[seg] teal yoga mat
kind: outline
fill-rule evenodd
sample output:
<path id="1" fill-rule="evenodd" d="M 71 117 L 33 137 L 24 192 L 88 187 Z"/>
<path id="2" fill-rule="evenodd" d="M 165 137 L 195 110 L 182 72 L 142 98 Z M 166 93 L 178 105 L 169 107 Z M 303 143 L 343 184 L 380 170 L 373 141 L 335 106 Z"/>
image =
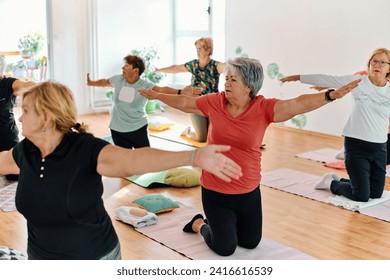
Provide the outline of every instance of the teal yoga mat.
<path id="1" fill-rule="evenodd" d="M 146 188 L 147 187 L 155 187 L 170 186 L 165 184 L 164 183 L 164 179 L 167 171 L 159 171 L 161 172 L 146 173 L 148 174 L 139 175 L 135 175 L 125 178 L 126 179 L 136 184 Z"/>

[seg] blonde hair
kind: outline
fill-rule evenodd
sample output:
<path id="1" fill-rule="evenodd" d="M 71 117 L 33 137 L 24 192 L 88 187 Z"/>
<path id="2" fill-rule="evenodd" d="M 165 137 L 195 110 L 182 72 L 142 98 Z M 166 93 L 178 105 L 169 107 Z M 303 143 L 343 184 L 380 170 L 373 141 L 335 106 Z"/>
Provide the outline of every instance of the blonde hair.
<path id="1" fill-rule="evenodd" d="M 45 114 L 54 122 L 56 130 L 62 133 L 66 133 L 73 130 L 79 133 L 86 133 L 88 129 L 86 125 L 77 123 L 77 111 L 73 95 L 68 87 L 60 83 L 52 81 L 47 81 L 38 84 L 24 93 L 23 98 L 30 96 L 33 98 L 37 114 L 41 117 Z"/>
<path id="2" fill-rule="evenodd" d="M 195 45 L 197 45 L 199 43 L 203 43 L 204 47 L 205 50 L 208 51 L 210 56 L 213 54 L 213 39 L 209 37 L 202 37 L 195 41 Z"/>
<path id="3" fill-rule="evenodd" d="M 386 48 L 379 48 L 375 50 L 374 50 L 371 55 L 368 61 L 367 66 L 367 70 L 371 69 L 370 68 L 370 63 L 374 56 L 379 55 L 377 54 L 382 54 L 382 53 L 386 54 L 389 60 L 390 60 L 390 50 Z M 389 71 L 386 76 L 386 78 L 389 78 L 390 76 L 390 71 Z"/>

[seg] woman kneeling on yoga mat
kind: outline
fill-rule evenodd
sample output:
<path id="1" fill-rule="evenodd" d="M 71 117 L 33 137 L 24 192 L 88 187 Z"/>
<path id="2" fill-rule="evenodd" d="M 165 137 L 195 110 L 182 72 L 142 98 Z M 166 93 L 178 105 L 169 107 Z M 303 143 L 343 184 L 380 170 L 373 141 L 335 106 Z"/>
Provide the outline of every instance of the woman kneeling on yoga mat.
<path id="1" fill-rule="evenodd" d="M 328 173 L 316 184 L 315 189 L 329 190 L 336 195 L 341 195 L 349 199 L 356 201 L 366 202 L 370 199 L 380 198 L 384 190 L 386 178 L 386 168 L 388 151 L 387 146 L 389 128 L 390 106 L 390 50 L 385 48 L 378 48 L 371 53 L 367 63 L 367 75 L 363 75 L 361 83 L 351 94 L 352 100 L 352 110 L 343 130 L 345 157 L 345 165 L 350 179 L 342 178 L 334 173 Z M 285 82 L 300 81 L 307 84 L 314 84 L 327 87 L 338 87 L 343 84 L 357 79 L 361 75 L 352 75 L 334 76 L 322 74 L 300 75 L 285 76 L 281 81 Z"/>
<path id="2" fill-rule="evenodd" d="M 23 114 L 20 118 L 22 125 L 22 133 L 25 138 L 12 149 L 0 153 L 0 174 L 19 174 L 19 181 L 16 193 L 16 208 L 27 219 L 28 235 L 28 246 L 27 251 L 29 259 L 121 259 L 120 248 L 118 238 L 102 200 L 103 189 L 102 176 L 124 178 L 132 175 L 165 170 L 180 166 L 194 165 L 212 173 L 217 177 L 228 182 L 241 176 L 241 168 L 222 153 L 229 150 L 230 146 L 214 145 L 191 151 L 170 152 L 151 148 L 128 149 L 112 145 L 88 133 L 86 125 L 77 123 L 77 115 L 73 95 L 67 87 L 56 82 L 48 81 L 31 88 L 24 94 L 22 105 Z"/>
<path id="3" fill-rule="evenodd" d="M 202 185 L 202 201 L 207 220 L 199 213 L 182 229 L 186 232 L 201 232 L 207 245 L 219 255 L 226 256 L 233 254 L 237 246 L 252 249 L 258 245 L 262 237 L 262 213 L 260 187 L 261 153 L 260 149 L 265 131 L 270 123 L 286 121 L 296 115 L 311 111 L 329 103 L 330 100 L 341 98 L 358 85 L 359 80 L 355 81 L 330 93 L 305 94 L 289 100 L 281 100 L 257 95 L 262 85 L 264 76 L 262 66 L 258 60 L 247 58 L 237 58 L 227 62 L 225 88 L 224 92 L 212 93 L 196 98 L 185 96 L 176 96 L 157 93 L 152 90 L 140 89 L 140 93 L 147 98 L 160 100 L 168 105 L 186 112 L 207 116 L 210 120 L 208 139 L 209 144 L 223 144 L 230 145 L 231 149 L 223 154 L 241 165 L 243 172 L 243 177 L 239 179 L 234 179 L 228 184 L 206 170 L 202 171 L 201 181 Z"/>

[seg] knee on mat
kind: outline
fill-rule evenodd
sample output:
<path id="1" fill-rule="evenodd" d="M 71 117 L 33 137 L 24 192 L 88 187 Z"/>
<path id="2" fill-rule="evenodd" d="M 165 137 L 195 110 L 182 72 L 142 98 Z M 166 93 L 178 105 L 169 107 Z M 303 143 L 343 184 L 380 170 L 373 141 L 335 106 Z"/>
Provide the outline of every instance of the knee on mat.
<path id="1" fill-rule="evenodd" d="M 248 249 L 253 249 L 257 247 L 261 240 L 261 238 L 257 240 L 247 241 L 239 242 L 238 246 Z"/>
<path id="2" fill-rule="evenodd" d="M 222 248 L 216 248 L 215 247 L 214 252 L 221 256 L 228 256 L 232 255 L 235 251 L 236 250 L 236 246 L 234 245 L 227 247 L 226 246 Z"/>
<path id="3" fill-rule="evenodd" d="M 355 200 L 361 202 L 368 202 L 369 198 L 368 196 L 364 196 L 360 197 L 359 196 L 355 196 Z"/>
<path id="4" fill-rule="evenodd" d="M 375 199 L 381 198 L 383 193 L 379 194 L 371 194 L 370 198 Z"/>

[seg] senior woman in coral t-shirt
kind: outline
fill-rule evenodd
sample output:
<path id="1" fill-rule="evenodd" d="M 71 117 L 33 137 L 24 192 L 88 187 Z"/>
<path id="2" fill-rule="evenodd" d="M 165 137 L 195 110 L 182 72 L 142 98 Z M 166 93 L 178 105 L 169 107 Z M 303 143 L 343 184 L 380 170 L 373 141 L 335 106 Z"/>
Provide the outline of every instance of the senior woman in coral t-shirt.
<path id="1" fill-rule="evenodd" d="M 230 145 L 232 149 L 223 153 L 242 166 L 243 176 L 237 180 L 233 179 L 230 183 L 224 182 L 209 172 L 202 171 L 201 181 L 202 185 L 202 203 L 207 220 L 201 214 L 197 214 L 182 230 L 191 233 L 200 233 L 209 247 L 219 255 L 226 256 L 233 254 L 237 246 L 252 249 L 258 245 L 262 237 L 262 216 L 261 195 L 259 186 L 261 178 L 261 146 L 266 129 L 270 123 L 286 121 L 296 115 L 311 111 L 327 104 L 332 100 L 341 98 L 358 85 L 359 80 L 353 82 L 334 91 L 325 93 L 305 94 L 289 100 L 281 100 L 257 95 L 263 83 L 263 69 L 259 61 L 249 58 L 238 58 L 227 61 L 225 88 L 225 92 L 207 94 L 198 98 L 160 94 L 151 90 L 140 89 L 140 93 L 147 98 L 160 100 L 165 103 L 184 112 L 200 114 L 210 118 L 210 126 L 208 134 L 208 144 L 214 143 Z"/>

